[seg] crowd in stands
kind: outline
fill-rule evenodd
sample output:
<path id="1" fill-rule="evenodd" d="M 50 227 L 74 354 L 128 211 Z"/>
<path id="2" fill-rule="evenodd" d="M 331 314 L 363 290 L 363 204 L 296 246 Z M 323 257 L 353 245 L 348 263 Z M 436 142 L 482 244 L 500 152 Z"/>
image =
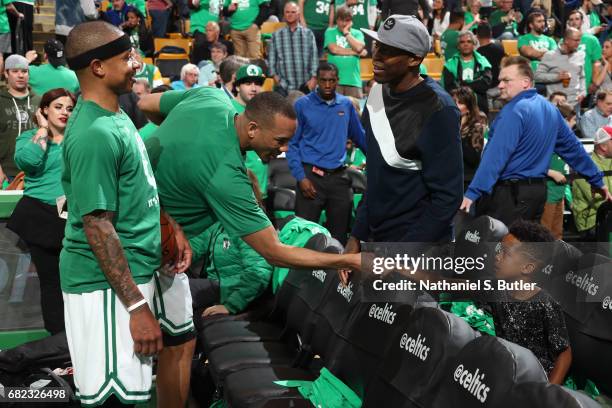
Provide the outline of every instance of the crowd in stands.
<path id="1" fill-rule="evenodd" d="M 159 128 L 141 103 L 154 94 L 203 88 L 223 90 L 236 113 L 242 114 L 255 95 L 272 91 L 292 101 L 298 124 L 286 151 L 274 151 L 293 177 L 295 196 L 292 210 L 304 223 L 300 228 L 318 228 L 351 249 L 351 227 L 360 228 L 350 171 L 364 178 L 372 168 L 380 182 L 396 183 L 416 168 L 428 176 L 409 180 L 424 192 L 413 207 L 443 194 L 467 212 L 497 218 L 512 227 L 503 244 L 511 249 L 519 241 L 563 239 L 568 232 L 581 241 L 595 241 L 599 208 L 612 198 L 612 26 L 612 0 L 580 0 L 570 9 L 540 0 L 404 0 L 139 0 L 56 0 L 56 38 L 45 42 L 43 56 L 35 52 L 32 38 L 34 5 L 26 0 L 0 4 L 0 63 L 5 82 L 0 89 L 0 185 L 13 189 L 20 181 L 25 194 L 8 225 L 28 246 L 40 280 L 44 325 L 51 334 L 64 331 L 62 291 L 59 284 L 59 259 L 66 220 L 56 217 L 62 190 L 62 139 L 81 90 L 75 72 L 68 67 L 64 49 L 69 31 L 85 21 L 101 19 L 119 28 L 130 38 L 136 66 L 132 91 L 118 100 L 146 143 Z M 192 240 L 197 269 L 190 283 L 196 327 L 203 323 L 200 318 L 221 314 L 239 314 L 267 292 L 278 269 L 218 221 Z M 409 95 L 420 104 L 407 116 L 385 125 L 415 137 L 396 156 L 401 165 L 392 169 L 384 150 L 390 145 L 371 129 L 381 118 L 372 118 L 376 101 L 389 111 L 404 109 L 406 93 L 382 90 L 372 77 L 382 71 L 393 75 L 393 66 L 382 67 L 381 61 L 415 61 L 434 93 Z M 417 16 L 433 40 L 425 55 L 416 55 L 373 41 L 369 30 L 392 30 L 397 22 L 384 19 L 396 14 Z M 545 350 L 535 348 L 555 382 L 562 383 L 572 357 L 561 311 L 547 308 L 545 319 L 556 327 L 550 328 L 556 343 Z M 270 195 L 268 162 L 252 150 L 243 155 L 258 205 L 274 219 L 276 207 Z M 410 132 L 433 135 L 454 119 L 445 137 L 460 136 L 461 164 L 433 152 L 423 153 L 425 143 Z M 439 128 L 427 127 L 419 115 L 428 103 L 445 108 Z M 498 312 L 508 325 L 497 333 L 520 343 L 517 325 L 508 323 L 517 311 L 510 308 Z M 445 191 L 448 184 L 436 179 L 437 192 L 425 191 L 436 176 L 464 186 L 453 198 Z M 377 199 L 392 207 L 407 203 L 412 190 L 400 197 L 369 197 L 368 206 Z M 427 210 L 413 212 L 409 222 L 430 222 Z M 376 158 L 370 162 L 368 137 L 378 140 Z M 546 179 L 524 176 L 535 168 L 545 169 Z M 550 296 L 538 295 L 537 302 L 555 304 Z M 464 174 L 434 174 L 461 167 Z M 524 321 L 538 325 L 530 308 Z M 447 150 L 431 141 L 427 148 Z M 391 230 L 382 220 L 379 231 Z M 545 227 L 521 223 L 522 218 Z M 566 218 L 574 227 L 564 228 Z M 379 100 L 368 99 L 375 91 Z"/>

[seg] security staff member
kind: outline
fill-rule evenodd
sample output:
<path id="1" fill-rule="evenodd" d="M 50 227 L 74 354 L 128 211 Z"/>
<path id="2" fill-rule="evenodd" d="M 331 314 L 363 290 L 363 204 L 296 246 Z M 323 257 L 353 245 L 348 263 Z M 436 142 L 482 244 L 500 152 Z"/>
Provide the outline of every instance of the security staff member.
<path id="1" fill-rule="evenodd" d="M 336 93 L 338 78 L 338 68 L 333 64 L 324 62 L 320 64 L 317 70 L 317 90 L 304 97 L 297 100 L 295 107 L 298 119 L 298 127 L 289 145 L 287 156 L 289 166 L 292 174 L 298 182 L 299 191 L 296 198 L 296 215 L 314 222 L 318 222 L 322 209 L 326 210 L 329 232 L 344 245 L 346 241 L 352 207 L 352 195 L 351 182 L 344 164 L 346 153 L 346 142 L 349 137 L 365 152 L 364 131 L 358 115 L 349 98 Z"/>
<path id="2" fill-rule="evenodd" d="M 546 175 L 552 152 L 556 153 L 576 171 L 585 176 L 594 191 L 600 194 L 607 200 L 612 201 L 612 196 L 603 183 L 602 175 L 565 122 L 557 108 L 537 93 L 533 87 L 534 75 L 528 60 L 523 57 L 509 57 L 503 61 L 499 77 L 500 98 L 508 102 L 500 112 L 491 127 L 489 141 L 483 153 L 481 163 L 464 197 L 461 209 L 468 212 L 473 202 L 481 198 L 476 208 L 477 215 L 488 215 L 509 225 L 518 218 L 536 221 L 540 220 L 546 199 Z"/>

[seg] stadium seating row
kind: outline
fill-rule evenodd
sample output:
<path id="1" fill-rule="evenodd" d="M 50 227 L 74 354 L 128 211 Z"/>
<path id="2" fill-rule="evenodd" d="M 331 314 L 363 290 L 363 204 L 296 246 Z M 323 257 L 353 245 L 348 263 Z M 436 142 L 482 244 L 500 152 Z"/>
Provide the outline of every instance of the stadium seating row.
<path id="1" fill-rule="evenodd" d="M 218 392 L 231 407 L 259 407 L 290 406 L 308 406 L 298 391 L 275 383 L 281 380 L 315 380 L 320 368 L 325 367 L 359 396 L 365 407 L 517 407 L 594 407 L 599 405 L 585 395 L 548 383 L 543 369 L 530 350 L 496 337 L 482 336 L 461 319 L 440 309 L 429 295 L 412 291 L 399 292 L 382 298 L 373 292 L 369 281 L 342 287 L 334 270 L 291 270 L 276 296 L 273 309 L 262 321 L 248 316 L 218 318 L 206 321 L 199 335 L 207 360 L 207 368 Z M 587 274 L 583 282 L 595 282 L 604 290 L 598 295 L 609 294 L 610 284 L 600 269 L 608 260 L 595 255 L 582 255 L 568 244 L 561 241 L 555 244 L 553 264 L 541 272 L 544 283 L 556 296 L 561 296 L 562 281 L 578 290 L 558 298 L 569 319 L 574 314 L 580 323 L 570 328 L 573 352 L 581 362 L 571 372 L 594 380 L 603 390 L 611 384 L 608 357 L 604 357 L 611 344 L 609 313 L 599 313 L 593 303 L 584 303 L 577 316 L 571 307 L 585 297 L 577 293 L 582 289 L 566 278 L 574 263 L 578 272 Z M 488 217 L 482 217 L 460 224 L 454 251 L 456 256 L 471 256 L 485 253 L 495 256 L 496 242 L 508 232 L 504 225 Z M 317 234 L 307 244 L 308 248 L 336 253 L 342 250 L 338 242 Z M 398 282 L 402 277 L 392 274 L 384 279 Z M 592 358 L 594 350 L 603 358 Z"/>

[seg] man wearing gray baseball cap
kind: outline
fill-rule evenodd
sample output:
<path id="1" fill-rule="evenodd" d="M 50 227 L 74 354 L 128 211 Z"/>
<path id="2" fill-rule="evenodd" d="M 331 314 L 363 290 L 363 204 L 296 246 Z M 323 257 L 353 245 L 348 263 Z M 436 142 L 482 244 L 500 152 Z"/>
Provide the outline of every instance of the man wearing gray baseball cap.
<path id="1" fill-rule="evenodd" d="M 359 252 L 360 241 L 395 242 L 436 242 L 450 239 L 452 220 L 461 203 L 463 188 L 463 168 L 460 135 L 460 113 L 451 97 L 431 78 L 419 75 L 419 65 L 430 50 L 432 41 L 424 25 L 414 16 L 392 15 L 383 22 L 377 32 L 361 29 L 376 41 L 373 52 L 373 63 L 375 84 L 370 91 L 362 119 L 366 134 L 368 150 L 367 192 L 358 213 L 346 252 Z M 345 281 L 348 277 L 343 271 L 342 277 Z"/>

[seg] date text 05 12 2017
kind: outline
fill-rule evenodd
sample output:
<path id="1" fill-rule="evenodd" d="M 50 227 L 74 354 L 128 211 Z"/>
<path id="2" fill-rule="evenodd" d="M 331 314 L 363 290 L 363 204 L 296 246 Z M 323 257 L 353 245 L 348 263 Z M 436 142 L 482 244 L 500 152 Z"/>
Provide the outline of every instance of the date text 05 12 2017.
<path id="1" fill-rule="evenodd" d="M 65 388 L 42 388 L 38 389 L 22 387 L 0 387 L 0 402 L 65 402 L 69 400 L 69 394 Z"/>

